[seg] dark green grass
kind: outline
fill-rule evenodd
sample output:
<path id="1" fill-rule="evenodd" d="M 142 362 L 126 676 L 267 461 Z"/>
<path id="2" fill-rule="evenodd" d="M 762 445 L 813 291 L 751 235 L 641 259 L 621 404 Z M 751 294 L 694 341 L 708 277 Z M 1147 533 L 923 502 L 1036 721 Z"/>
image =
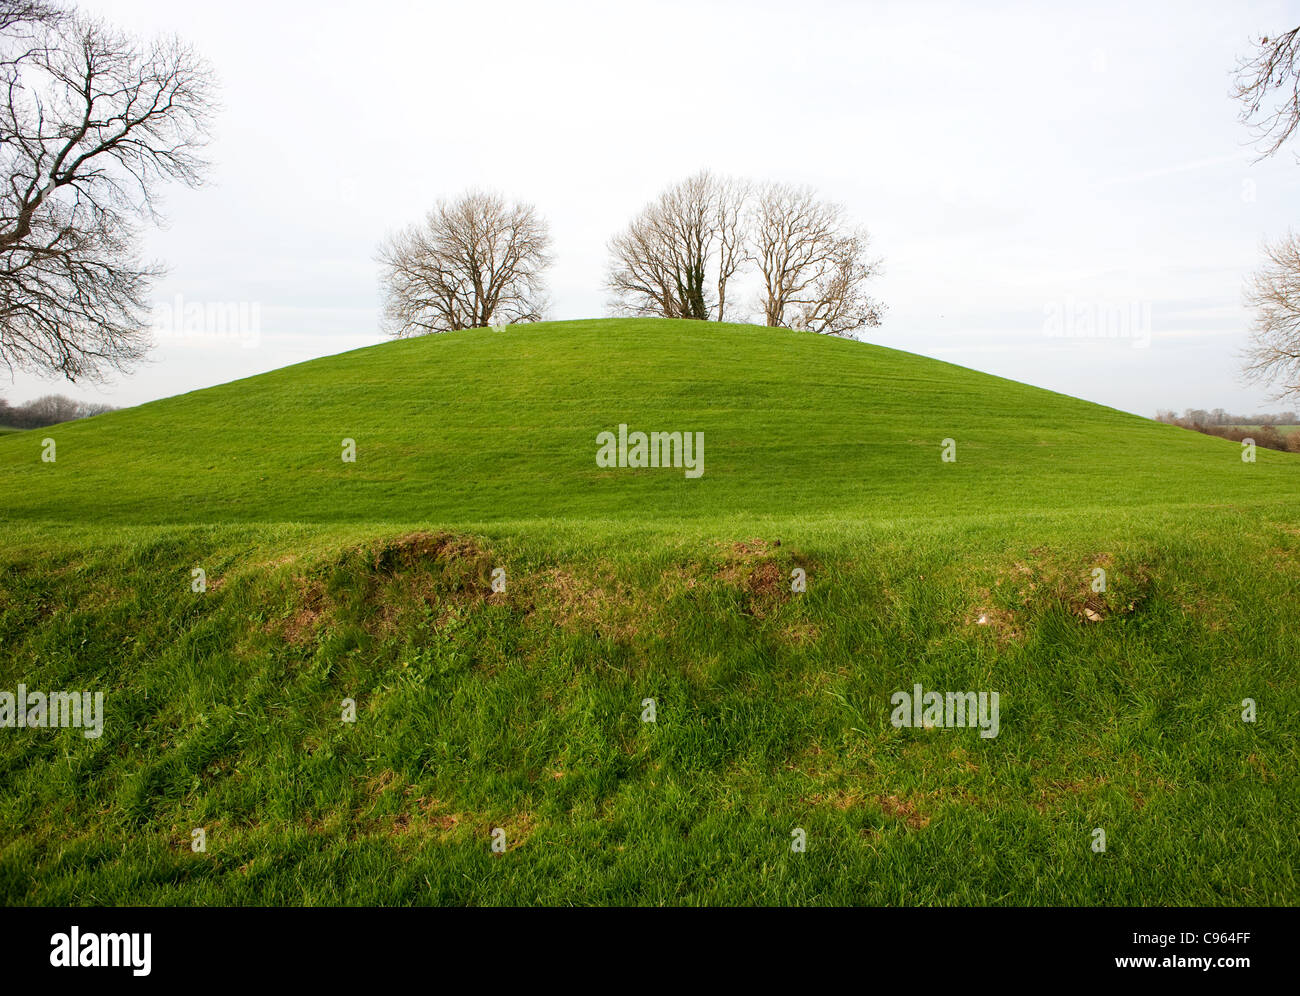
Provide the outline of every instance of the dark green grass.
<path id="1" fill-rule="evenodd" d="M 0 637 L 9 650 L 4 685 L 108 690 L 106 734 L 93 743 L 73 731 L 9 734 L 2 772 L 0 885 L 8 902 L 501 902 L 1274 903 L 1295 901 L 1296 627 L 1270 606 L 1296 602 L 1295 535 L 1247 516 L 1228 531 L 1172 516 L 1150 526 L 1090 521 L 1054 534 L 1049 546 L 1005 539 L 1012 520 L 950 529 L 861 529 L 848 536 L 798 527 L 757 557 L 700 536 L 665 534 L 647 556 L 645 535 L 583 551 L 572 538 L 559 551 L 507 533 L 485 538 L 482 561 L 423 559 L 384 566 L 389 533 L 329 536 L 308 528 L 116 530 L 103 553 L 86 556 L 83 536 L 19 535 L 0 599 Z M 928 688 L 1000 690 L 1002 732 L 990 741 L 969 730 L 894 730 L 888 696 L 917 682 Z M 1111 566 L 1106 620 L 1087 625 L 1070 608 L 1101 554 Z M 808 567 L 808 594 L 756 595 L 750 581 L 763 564 Z M 204 596 L 188 591 L 188 564 L 208 562 L 220 584 Z M 483 596 L 482 567 L 507 567 L 507 594 Z M 1287 564 L 1261 589 L 1240 561 Z M 207 827 L 208 853 L 189 853 L 189 830 Z M 512 849 L 493 859 L 489 833 L 502 826 Z M 258 558 L 301 549 L 304 559 L 268 567 Z M 789 852 L 793 827 L 809 832 L 808 853 Z M 342 699 L 357 699 L 358 722 L 340 722 Z M 1259 702 L 1259 722 L 1240 722 L 1245 697 Z M 657 723 L 639 721 L 645 697 L 657 699 Z M 1108 833 L 1106 854 L 1089 850 L 1094 827 Z M 981 612 L 998 613 L 995 627 L 974 623 Z M 319 613 L 298 631 L 303 603 Z M 345 553 L 310 553 L 343 539 Z"/>
<path id="2" fill-rule="evenodd" d="M 105 691 L 106 732 L 0 730 L 0 900 L 9 903 L 763 903 L 1296 904 L 1297 881 L 1300 534 L 1293 455 L 1261 452 L 1249 466 L 1236 445 L 885 349 L 737 327 L 607 322 L 445 337 L 347 354 L 215 390 L 57 428 L 58 463 L 39 464 L 39 431 L 0 442 L 6 542 L 0 565 L 0 686 Z M 617 423 L 706 431 L 706 477 L 691 483 L 672 471 L 596 472 L 594 434 Z M 918 682 L 928 689 L 999 691 L 1002 731 L 893 729 L 889 696 Z M 337 461 L 342 435 L 358 438 L 358 464 Z M 416 531 L 456 533 L 451 545 L 402 538 Z M 958 464 L 939 464 L 943 437 L 958 439 Z M 788 591 L 793 567 L 808 571 L 806 594 Z M 1107 568 L 1108 592 L 1090 592 L 1091 569 Z M 207 828 L 207 852 L 189 851 L 192 828 Z M 491 568 L 507 570 L 506 593 L 490 593 Z M 189 590 L 194 566 L 208 571 L 208 592 Z M 807 830 L 808 852 L 791 853 L 793 828 Z M 641 723 L 642 699 L 656 699 L 657 723 Z M 342 699 L 356 699 L 357 722 L 341 722 Z M 1258 722 L 1241 721 L 1244 698 L 1258 702 Z M 1108 834 L 1105 854 L 1090 849 L 1096 827 Z M 660 374 L 628 358 L 647 350 Z M 511 846 L 493 857 L 493 827 Z"/>

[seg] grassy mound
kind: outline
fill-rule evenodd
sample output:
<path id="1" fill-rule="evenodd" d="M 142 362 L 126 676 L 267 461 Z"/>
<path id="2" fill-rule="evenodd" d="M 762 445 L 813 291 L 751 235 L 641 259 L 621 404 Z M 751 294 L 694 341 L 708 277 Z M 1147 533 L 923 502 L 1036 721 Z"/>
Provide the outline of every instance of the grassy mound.
<path id="1" fill-rule="evenodd" d="M 1256 464 L 1242 464 L 1239 446 L 1067 397 L 895 350 L 789 331 L 689 322 L 604 320 L 473 331 L 402 341 L 317 360 L 222 386 L 0 440 L 0 488 L 7 516 L 127 524 L 271 521 L 467 523 L 539 518 L 719 520 L 728 516 L 826 516 L 848 520 L 1243 501 L 1289 500 L 1300 486 L 1300 463 L 1288 454 L 1260 453 Z M 705 472 L 697 481 L 667 470 L 597 467 L 597 436 L 622 424 L 633 430 L 705 433 Z M 42 463 L 40 441 L 55 439 L 57 461 Z M 939 459 L 943 439 L 956 442 L 956 462 Z M 341 460 L 344 438 L 356 442 L 356 463 Z"/>
<path id="2" fill-rule="evenodd" d="M 1297 903 L 1297 862 L 1300 542 L 1296 456 L 1262 451 L 1243 464 L 1240 446 L 897 351 L 787 332 L 691 323 L 603 320 L 473 332 L 378 346 L 65 426 L 0 438 L 0 496 L 7 541 L 0 557 L 0 688 L 103 691 L 103 736 L 72 729 L 0 729 L 0 901 L 11 903 Z M 596 435 L 621 423 L 646 431 L 704 431 L 706 473 L 596 466 Z M 1000 730 L 893 727 L 891 694 L 922 687 L 1000 692 Z M 356 439 L 357 462 L 340 460 L 342 438 Z M 942 439 L 956 440 L 957 462 L 940 461 Z M 57 461 L 39 460 L 44 438 L 56 439 Z M 1257 703 L 1256 722 L 1242 722 L 1243 699 Z M 193 829 L 206 830 L 206 851 L 191 850 Z"/>

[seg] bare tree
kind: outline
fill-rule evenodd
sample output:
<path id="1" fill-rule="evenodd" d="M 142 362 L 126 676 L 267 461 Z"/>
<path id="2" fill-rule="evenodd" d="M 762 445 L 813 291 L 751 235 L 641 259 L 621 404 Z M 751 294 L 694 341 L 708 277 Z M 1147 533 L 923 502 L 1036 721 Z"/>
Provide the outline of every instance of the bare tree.
<path id="1" fill-rule="evenodd" d="M 611 261 L 607 284 L 617 308 L 633 314 L 701 320 L 726 320 L 727 286 L 745 260 L 744 210 L 749 188 L 743 181 L 717 177 L 705 170 L 669 188 L 639 214 L 624 231 L 609 242 Z"/>
<path id="2" fill-rule="evenodd" d="M 1290 232 L 1285 238 L 1265 246 L 1266 264 L 1253 276 L 1246 293 L 1246 303 L 1256 311 L 1256 317 L 1246 358 L 1245 373 L 1248 379 L 1258 383 L 1273 384 L 1281 382 L 1275 398 L 1300 397 L 1300 237 Z"/>
<path id="3" fill-rule="evenodd" d="M 752 256 L 762 280 L 762 311 L 765 324 L 843 336 L 861 327 L 879 325 L 884 308 L 866 293 L 866 284 L 879 271 L 879 262 L 867 257 L 868 241 L 866 230 L 847 227 L 842 206 L 819 199 L 810 188 L 773 183 L 765 186 L 758 192 L 751 222 Z"/>
<path id="4" fill-rule="evenodd" d="M 1252 55 L 1239 61 L 1233 94 L 1242 104 L 1240 119 L 1253 128 L 1263 148 L 1261 158 L 1274 154 L 1300 126 L 1300 26 L 1274 38 L 1262 37 Z"/>
<path id="5" fill-rule="evenodd" d="M 748 254 L 746 242 L 748 236 L 746 211 L 750 195 L 750 185 L 747 181 L 727 177 L 715 179 L 712 210 L 717 241 L 716 319 L 720 322 L 726 321 L 727 285 L 746 262 Z"/>
<path id="6" fill-rule="evenodd" d="M 148 348 L 147 302 L 152 281 L 162 269 L 138 260 L 138 233 L 142 222 L 157 221 L 157 189 L 168 180 L 198 187 L 206 165 L 197 153 L 206 140 L 214 86 L 210 69 L 190 48 L 171 38 L 144 45 L 102 23 L 42 3 L 5 1 L 0 3 L 0 287 L 0 362 L 8 368 L 60 374 L 70 380 L 128 369 Z"/>
<path id="7" fill-rule="evenodd" d="M 547 304 L 542 274 L 551 263 L 549 228 L 530 203 L 507 203 L 501 195 L 473 190 L 450 202 L 440 201 L 423 222 L 392 233 L 381 245 L 378 253 L 385 296 L 385 321 L 392 336 L 399 337 L 540 320 Z"/>

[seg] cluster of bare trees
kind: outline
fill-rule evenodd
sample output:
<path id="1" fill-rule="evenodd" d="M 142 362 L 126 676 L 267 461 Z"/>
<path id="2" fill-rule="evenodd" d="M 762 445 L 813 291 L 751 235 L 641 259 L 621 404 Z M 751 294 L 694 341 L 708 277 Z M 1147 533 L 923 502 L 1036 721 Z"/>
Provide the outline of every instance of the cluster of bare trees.
<path id="1" fill-rule="evenodd" d="M 617 311 L 635 315 L 722 321 L 735 312 L 734 289 L 738 276 L 753 270 L 761 290 L 753 308 L 766 324 L 840 335 L 880 323 L 883 308 L 867 292 L 868 282 L 877 274 L 880 262 L 869 257 L 867 231 L 850 226 L 840 205 L 820 199 L 811 189 L 776 183 L 758 185 L 704 171 L 668 188 L 609 243 L 611 262 L 607 282 Z M 509 202 L 497 194 L 472 191 L 452 201 L 441 201 L 422 222 L 391 233 L 378 248 L 385 319 L 389 333 L 398 337 L 539 320 L 547 306 L 543 276 L 552 259 L 547 225 L 530 203 Z"/>
<path id="2" fill-rule="evenodd" d="M 1250 426 L 1269 425 L 1294 426 L 1300 424 L 1300 416 L 1294 411 L 1267 413 L 1235 414 L 1221 408 L 1210 410 L 1186 408 L 1181 415 L 1171 409 L 1158 409 L 1156 416 L 1157 421 L 1175 424 L 1185 424 L 1191 426 Z"/>
<path id="3" fill-rule="evenodd" d="M 1265 244 L 1265 264 L 1252 278 L 1245 292 L 1246 301 L 1256 314 L 1246 358 L 1245 373 L 1249 380 L 1276 386 L 1275 397 L 1300 397 L 1300 236 L 1291 231 L 1285 236 Z M 1275 154 L 1300 126 L 1300 26 L 1280 35 L 1261 38 L 1251 55 L 1243 59 L 1238 66 L 1234 94 L 1241 104 L 1241 120 L 1254 130 L 1264 157 Z"/>
<path id="4" fill-rule="evenodd" d="M 115 410 L 114 406 L 95 402 L 83 402 L 63 395 L 49 394 L 20 405 L 12 406 L 4 399 L 0 397 L 0 427 L 26 429 L 43 427 L 83 418 Z"/>
<path id="5" fill-rule="evenodd" d="M 1157 421 L 1237 442 L 1249 439 L 1260 447 L 1287 452 L 1300 453 L 1300 430 L 1280 430 L 1278 426 L 1294 426 L 1297 415 L 1293 412 L 1286 412 L 1279 415 L 1260 414 L 1249 416 L 1232 416 L 1220 409 L 1210 412 L 1194 409 L 1186 409 L 1181 417 L 1171 410 L 1157 411 Z"/>
<path id="6" fill-rule="evenodd" d="M 867 282 L 879 272 L 879 261 L 868 256 L 869 242 L 866 230 L 848 225 L 842 206 L 819 198 L 811 189 L 778 183 L 756 184 L 703 171 L 667 189 L 610 242 L 611 263 L 607 283 L 617 309 L 626 313 L 676 318 L 726 320 L 729 289 L 740 271 L 753 267 L 762 285 L 756 308 L 766 325 L 795 328 L 841 335 L 880 322 L 883 309 L 867 292 Z"/>
<path id="7" fill-rule="evenodd" d="M 73 380 L 127 368 L 142 357 L 149 344 L 148 300 L 159 266 L 139 260 L 138 233 L 142 223 L 155 220 L 159 188 L 168 181 L 196 187 L 206 165 L 198 153 L 206 138 L 213 93 L 211 70 L 190 48 L 172 38 L 145 45 L 101 22 L 41 0 L 0 0 L 0 365 L 57 374 Z"/>

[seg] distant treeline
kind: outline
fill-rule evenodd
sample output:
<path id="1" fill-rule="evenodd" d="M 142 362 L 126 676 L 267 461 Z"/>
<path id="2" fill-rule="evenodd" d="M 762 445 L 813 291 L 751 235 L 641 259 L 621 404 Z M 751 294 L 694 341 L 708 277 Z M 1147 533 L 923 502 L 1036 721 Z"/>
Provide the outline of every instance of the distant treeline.
<path id="1" fill-rule="evenodd" d="M 1170 410 L 1160 410 L 1156 420 L 1207 434 L 1235 441 L 1251 438 L 1257 446 L 1283 451 L 1300 453 L 1300 428 L 1286 433 L 1281 431 L 1276 426 L 1297 426 L 1300 422 L 1296 412 L 1290 411 L 1274 414 L 1235 415 L 1220 409 L 1211 410 L 1188 409 L 1180 416 Z"/>
<path id="2" fill-rule="evenodd" d="M 82 418 L 115 410 L 115 406 L 99 403 L 82 402 L 62 395 L 51 394 L 38 398 L 19 406 L 12 406 L 4 399 L 0 397 L 0 426 L 21 429 L 39 428 Z"/>
<path id="3" fill-rule="evenodd" d="M 1180 416 L 1171 410 L 1159 410 L 1156 420 L 1173 424 L 1192 426 L 1287 425 L 1300 425 L 1300 415 L 1293 411 L 1271 414 L 1238 415 L 1230 413 L 1222 409 L 1206 410 L 1188 408 Z"/>

